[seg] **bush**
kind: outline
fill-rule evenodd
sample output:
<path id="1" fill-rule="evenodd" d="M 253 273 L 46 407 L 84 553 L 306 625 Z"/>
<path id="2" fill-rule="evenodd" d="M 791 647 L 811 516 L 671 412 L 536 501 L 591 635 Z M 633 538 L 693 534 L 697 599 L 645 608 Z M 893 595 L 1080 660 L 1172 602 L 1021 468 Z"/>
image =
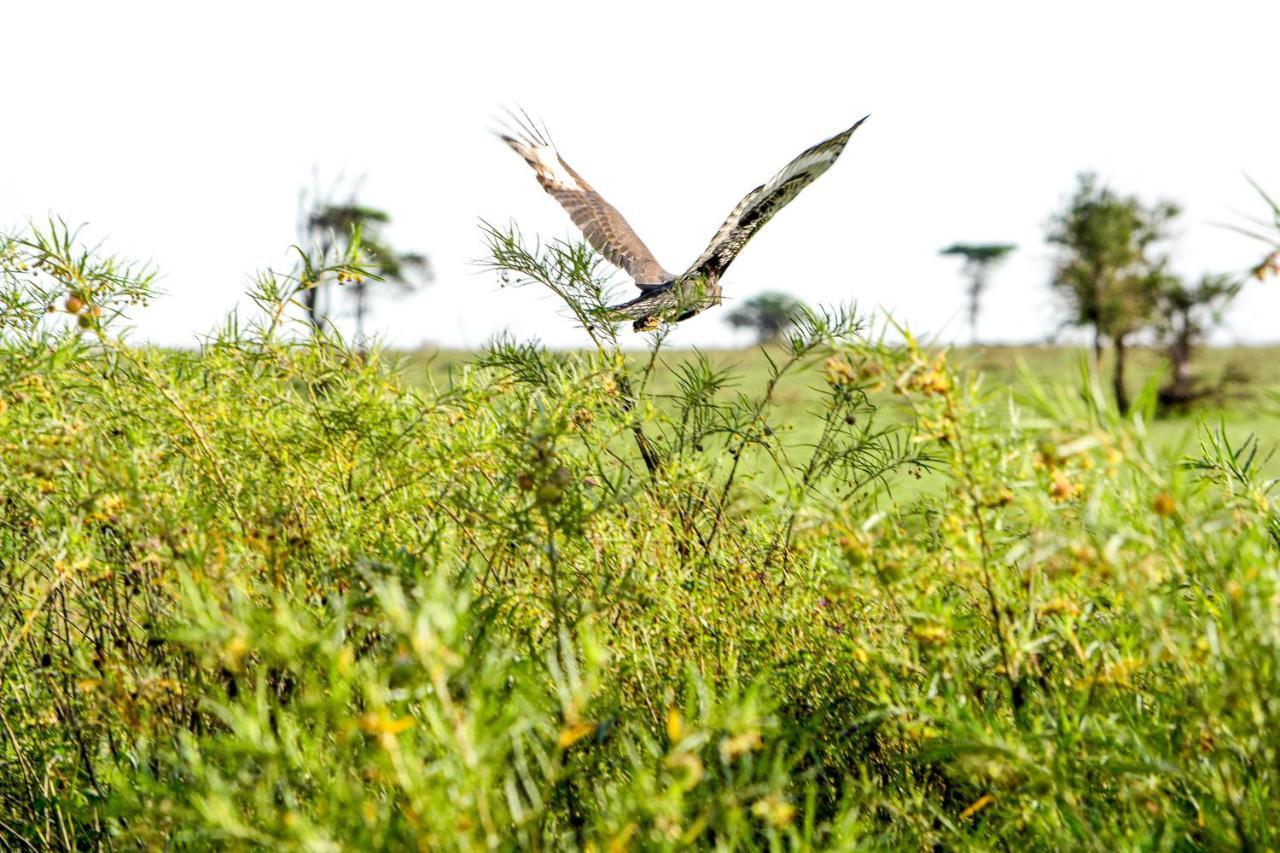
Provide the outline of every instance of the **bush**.
<path id="1" fill-rule="evenodd" d="M 606 284 L 581 246 L 527 247 L 514 231 L 490 230 L 495 263 L 510 275 L 555 289 L 590 330 L 594 348 L 571 354 L 500 340 L 439 388 L 413 388 L 384 353 L 361 357 L 336 338 L 292 338 L 293 298 L 315 274 L 263 275 L 256 295 L 262 317 L 226 323 L 194 354 L 130 346 L 115 331 L 114 308 L 80 323 L 88 305 L 125 307 L 148 296 L 146 271 L 94 258 L 59 226 L 2 242 L 4 357 L 0 361 L 0 763 L 0 829 L 7 847 L 161 846 L 278 848 L 807 846 L 1274 847 L 1280 668 L 1277 506 L 1246 448 L 1209 429 L 1195 464 L 1181 466 L 1146 447 L 1141 418 L 1121 420 L 1087 381 L 1072 395 L 1028 383 L 1012 418 L 984 393 L 980 376 L 961 376 L 908 335 L 871 335 L 849 311 L 807 313 L 776 352 L 758 389 L 702 356 L 625 356 L 599 310 Z M 823 406 L 802 420 L 780 402 L 796 383 L 819 384 Z"/>

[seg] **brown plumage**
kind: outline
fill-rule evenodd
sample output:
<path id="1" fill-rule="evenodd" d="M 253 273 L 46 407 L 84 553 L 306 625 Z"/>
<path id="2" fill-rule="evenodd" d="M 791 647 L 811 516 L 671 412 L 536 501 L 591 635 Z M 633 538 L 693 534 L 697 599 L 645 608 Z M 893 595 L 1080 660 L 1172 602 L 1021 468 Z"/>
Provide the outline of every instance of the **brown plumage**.
<path id="1" fill-rule="evenodd" d="M 766 183 L 749 192 L 731 212 L 701 256 L 679 277 L 666 271 L 620 213 L 563 160 L 544 129 L 540 129 L 527 117 L 512 116 L 518 130 L 499 136 L 534 169 L 540 184 L 567 212 L 589 242 L 602 256 L 631 276 L 641 291 L 639 298 L 611 308 L 617 316 L 633 319 L 636 331 L 654 329 L 663 321 L 679 322 L 721 301 L 720 277 L 748 241 L 784 206 L 833 164 L 865 117 L 848 129 L 804 151 Z"/>

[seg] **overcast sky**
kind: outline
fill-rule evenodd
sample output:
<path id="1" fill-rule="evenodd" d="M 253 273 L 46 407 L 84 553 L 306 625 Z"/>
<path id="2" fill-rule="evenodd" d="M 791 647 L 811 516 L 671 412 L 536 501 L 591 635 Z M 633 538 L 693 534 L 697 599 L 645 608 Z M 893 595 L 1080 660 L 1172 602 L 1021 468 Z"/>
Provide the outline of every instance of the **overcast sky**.
<path id="1" fill-rule="evenodd" d="M 0 227 L 56 212 L 122 253 L 155 261 L 166 296 L 135 317 L 137 336 L 167 344 L 192 344 L 238 304 L 255 270 L 287 267 L 300 189 L 318 175 L 364 177 L 361 200 L 393 214 L 393 242 L 431 256 L 437 283 L 417 296 L 381 299 L 371 325 L 395 345 L 476 346 L 499 329 L 565 346 L 582 338 L 548 296 L 506 289 L 470 263 L 483 252 L 476 222 L 516 220 L 527 234 L 567 237 L 573 227 L 522 162 L 488 133 L 501 104 L 521 104 L 548 124 L 567 161 L 620 209 L 668 269 L 685 269 L 739 198 L 805 148 L 871 112 L 839 162 L 757 235 L 725 277 L 726 300 L 780 288 L 811 302 L 843 302 L 887 309 L 919 331 L 960 338 L 966 334 L 958 260 L 937 255 L 952 241 L 1014 242 L 1021 248 L 994 279 L 980 326 L 985 339 L 1040 340 L 1056 325 L 1043 227 L 1084 169 L 1096 170 L 1117 189 L 1184 205 L 1176 267 L 1184 273 L 1241 270 L 1261 257 L 1260 246 L 1212 224 L 1263 211 L 1244 173 L 1280 194 L 1280 85 L 1275 78 L 1280 2 L 1165 2 L 623 3 L 25 2 L 0 3 L 0 66 L 6 93 L 0 119 Z M 1280 341 L 1280 284 L 1246 287 L 1222 340 Z M 673 344 L 710 346 L 743 342 L 724 325 L 722 308 L 683 324 Z"/>

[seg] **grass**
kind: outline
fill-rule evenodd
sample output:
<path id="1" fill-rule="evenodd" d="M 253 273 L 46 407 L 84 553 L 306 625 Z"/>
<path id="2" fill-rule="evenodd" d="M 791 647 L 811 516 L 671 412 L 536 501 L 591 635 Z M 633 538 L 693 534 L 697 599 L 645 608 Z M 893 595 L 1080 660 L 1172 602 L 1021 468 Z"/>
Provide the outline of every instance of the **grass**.
<path id="1" fill-rule="evenodd" d="M 259 311 L 216 328 L 199 354 L 129 346 L 116 315 L 147 296 L 146 272 L 87 251 L 58 229 L 0 240 L 0 835 L 6 848 L 446 849 L 857 848 L 1275 849 L 1280 731 L 1280 513 L 1264 450 L 1245 435 L 1274 429 L 1262 360 L 1251 410 L 1231 403 L 1223 420 L 1121 418 L 1066 351 L 1025 352 L 1035 383 L 1016 376 L 1006 351 L 936 353 L 905 337 L 877 338 L 846 312 L 810 317 L 785 347 L 760 354 L 623 355 L 605 329 L 589 351 L 556 354 L 514 341 L 430 362 L 355 352 L 338 340 L 290 335 L 291 302 L 308 282 L 348 267 L 321 259 L 296 278 L 265 275 L 255 294 Z M 592 317 L 591 258 L 576 248 L 532 253 L 510 234 L 502 255 L 514 272 L 551 286 Z"/>
<path id="2" fill-rule="evenodd" d="M 1180 412 L 1165 412 L 1143 424 L 1149 441 L 1170 459 L 1197 453 L 1203 424 L 1223 424 L 1241 438 L 1254 435 L 1263 448 L 1280 448 L 1280 347 L 1206 347 L 1196 362 L 1206 387 L 1218 389 L 1195 408 Z M 1093 356 L 1087 349 L 1062 346 L 990 346 L 955 348 L 949 357 L 956 370 L 980 374 L 984 404 L 994 410 L 1035 405 L 1026 377 L 1048 387 L 1076 392 L 1081 382 L 1081 370 L 1089 367 Z M 784 382 L 776 396 L 794 445 L 813 441 L 818 424 L 811 414 L 822 405 L 821 370 L 815 369 Z M 473 364 L 478 352 L 442 350 L 403 354 L 396 365 L 405 382 L 416 387 L 448 386 L 451 376 Z M 719 369 L 732 370 L 743 387 L 759 387 L 767 381 L 768 362 L 757 347 L 743 350 L 709 350 L 704 355 Z M 1164 381 L 1167 368 L 1160 351 L 1141 347 L 1131 353 L 1130 385 L 1134 391 Z M 662 359 L 668 369 L 655 375 L 652 386 L 655 395 L 671 395 L 677 373 L 670 369 L 699 356 L 693 351 L 667 350 Z M 1262 460 L 1263 471 L 1272 476 L 1280 475 L 1279 457 Z M 892 410 L 897 400 L 888 390 L 875 396 L 877 403 Z M 1107 357 L 1101 367 L 1104 377 L 1109 375 L 1110 361 Z"/>

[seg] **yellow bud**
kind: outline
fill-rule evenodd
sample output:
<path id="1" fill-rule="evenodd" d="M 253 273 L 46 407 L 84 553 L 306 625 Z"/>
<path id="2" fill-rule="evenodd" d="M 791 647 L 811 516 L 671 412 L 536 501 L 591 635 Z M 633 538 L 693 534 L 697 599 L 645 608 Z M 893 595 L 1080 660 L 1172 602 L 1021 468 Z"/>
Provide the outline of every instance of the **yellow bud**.
<path id="1" fill-rule="evenodd" d="M 557 741 L 557 746 L 561 749 L 567 749 L 594 731 L 595 726 L 588 723 L 581 723 L 573 725 L 567 726 L 561 731 Z"/>
<path id="2" fill-rule="evenodd" d="M 681 740 L 683 734 L 681 717 L 679 712 L 674 706 L 668 709 L 666 723 L 666 730 L 668 739 L 671 744 L 674 744 Z"/>

